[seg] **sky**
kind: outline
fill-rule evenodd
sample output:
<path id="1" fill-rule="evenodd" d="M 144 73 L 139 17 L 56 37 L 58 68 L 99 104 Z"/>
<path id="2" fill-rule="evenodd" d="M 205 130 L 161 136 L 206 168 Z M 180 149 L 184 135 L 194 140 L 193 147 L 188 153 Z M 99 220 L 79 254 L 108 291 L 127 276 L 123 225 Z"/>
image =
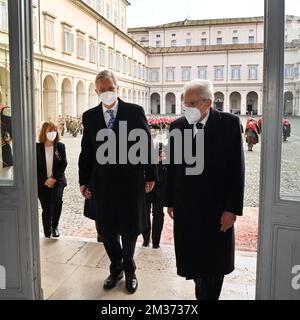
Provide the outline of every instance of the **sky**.
<path id="1" fill-rule="evenodd" d="M 131 4 L 128 8 L 128 27 L 135 27 L 156 25 L 171 22 L 185 20 L 186 18 L 193 19 L 229 18 L 234 17 L 240 17 L 263 16 L 264 12 L 264 0 L 128 0 Z M 300 15 L 300 0 L 286 0 L 287 14 Z"/>
<path id="2" fill-rule="evenodd" d="M 240 17 L 262 16 L 264 12 L 264 0 L 184 0 L 128 0 L 131 4 L 128 8 L 128 27 L 133 27 L 148 26 L 183 20 L 187 18 L 192 19 L 206 19 L 217 18 Z"/>

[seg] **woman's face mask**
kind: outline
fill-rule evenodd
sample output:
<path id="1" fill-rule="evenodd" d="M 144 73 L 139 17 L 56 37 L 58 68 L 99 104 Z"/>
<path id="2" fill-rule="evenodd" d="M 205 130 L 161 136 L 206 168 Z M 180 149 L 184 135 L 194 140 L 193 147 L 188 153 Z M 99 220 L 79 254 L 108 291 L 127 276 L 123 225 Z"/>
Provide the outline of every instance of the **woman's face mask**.
<path id="1" fill-rule="evenodd" d="M 184 114 L 189 124 L 193 124 L 197 123 L 200 119 L 201 117 L 201 113 L 199 109 L 194 107 L 185 107 Z"/>
<path id="2" fill-rule="evenodd" d="M 99 93 L 99 98 L 100 98 L 103 104 L 108 106 L 113 104 L 113 103 L 117 101 L 118 96 L 117 92 L 111 91 L 107 91 L 100 94 Z"/>
<path id="3" fill-rule="evenodd" d="M 57 135 L 57 132 L 55 131 L 50 131 L 49 133 L 48 131 L 46 135 L 48 140 L 52 142 L 54 141 Z"/>

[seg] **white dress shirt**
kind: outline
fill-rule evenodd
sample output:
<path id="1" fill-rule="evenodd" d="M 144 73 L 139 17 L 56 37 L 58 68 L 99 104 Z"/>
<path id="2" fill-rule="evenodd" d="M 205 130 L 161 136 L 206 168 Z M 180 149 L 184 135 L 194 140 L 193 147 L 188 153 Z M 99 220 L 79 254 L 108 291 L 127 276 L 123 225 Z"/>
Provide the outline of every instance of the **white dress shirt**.
<path id="1" fill-rule="evenodd" d="M 45 147 L 46 164 L 47 172 L 47 178 L 52 177 L 53 173 L 53 165 L 54 147 L 52 146 L 50 147 Z"/>
<path id="2" fill-rule="evenodd" d="M 118 100 L 117 100 L 114 106 L 110 109 L 106 108 L 104 104 L 102 103 L 103 110 L 103 114 L 106 125 L 107 126 L 109 122 L 110 118 L 110 114 L 105 111 L 109 110 L 113 110 L 114 114 L 115 119 L 116 118 L 118 109 Z"/>
<path id="3" fill-rule="evenodd" d="M 210 114 L 210 110 L 209 108 L 207 115 L 199 122 L 203 125 L 202 129 L 204 129 L 205 126 Z M 198 131 L 198 127 L 197 129 L 196 125 L 195 123 L 193 127 L 194 135 L 194 137 L 197 133 Z"/>

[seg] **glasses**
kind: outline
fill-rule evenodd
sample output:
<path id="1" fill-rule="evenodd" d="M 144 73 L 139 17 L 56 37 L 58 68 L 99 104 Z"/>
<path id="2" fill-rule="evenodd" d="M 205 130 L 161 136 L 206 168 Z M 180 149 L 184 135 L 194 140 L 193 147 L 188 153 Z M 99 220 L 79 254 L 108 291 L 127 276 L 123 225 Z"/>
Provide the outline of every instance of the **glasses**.
<path id="1" fill-rule="evenodd" d="M 199 100 L 186 103 L 183 103 L 182 106 L 184 108 L 190 107 L 194 107 L 198 106 L 200 102 L 204 103 L 207 102 L 207 99 L 201 99 Z"/>

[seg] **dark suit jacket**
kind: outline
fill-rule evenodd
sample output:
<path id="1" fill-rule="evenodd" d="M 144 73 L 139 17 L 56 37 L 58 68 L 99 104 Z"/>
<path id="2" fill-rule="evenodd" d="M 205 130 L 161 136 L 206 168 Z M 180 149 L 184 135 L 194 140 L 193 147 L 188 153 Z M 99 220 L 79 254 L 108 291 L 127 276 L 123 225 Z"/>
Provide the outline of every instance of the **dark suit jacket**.
<path id="1" fill-rule="evenodd" d="M 64 187 L 68 184 L 67 183 L 65 175 L 65 170 L 67 166 L 67 162 L 65 146 L 64 144 L 60 142 L 54 145 L 53 164 L 53 177 L 57 182 L 55 183 L 61 186 Z M 44 143 L 36 143 L 37 153 L 37 167 L 38 187 L 41 188 L 44 184 L 47 179 L 47 172 L 45 152 L 45 148 Z"/>
<path id="2" fill-rule="evenodd" d="M 79 159 L 79 181 L 80 185 L 87 185 L 92 193 L 92 199 L 85 202 L 85 206 L 84 215 L 97 221 L 100 231 L 103 236 L 116 232 L 137 235 L 143 232 L 147 227 L 147 223 L 145 207 L 145 181 L 156 181 L 157 177 L 156 166 L 152 164 L 139 164 L 135 165 L 118 163 L 119 149 L 119 121 L 127 121 L 127 131 L 138 128 L 144 130 L 147 134 L 148 152 L 150 152 L 151 146 L 151 137 L 148 127 L 144 111 L 142 107 L 134 104 L 126 103 L 119 99 L 118 111 L 114 125 L 112 130 L 116 133 L 117 151 L 117 164 L 108 164 L 100 165 L 96 160 L 96 154 L 97 150 L 104 142 L 96 141 L 96 136 L 99 130 L 107 128 L 103 114 L 102 104 L 83 113 L 83 123 L 84 129 L 81 146 L 81 153 Z M 128 142 L 127 152 L 134 143 L 135 142 Z"/>
<path id="3" fill-rule="evenodd" d="M 220 232 L 220 222 L 223 211 L 228 211 L 238 215 L 242 215 L 243 207 L 244 183 L 244 157 L 240 121 L 237 116 L 212 109 L 204 130 L 204 170 L 201 175 L 187 176 L 185 172 L 186 164 L 180 165 L 169 164 L 167 171 L 167 193 L 165 206 L 174 207 L 174 235 L 178 274 L 187 278 L 199 278 L 206 275 L 228 274 L 234 270 L 234 231 L 232 227 L 225 233 Z M 192 128 L 185 118 L 180 118 L 171 125 L 171 130 L 176 128 L 182 130 Z"/>

